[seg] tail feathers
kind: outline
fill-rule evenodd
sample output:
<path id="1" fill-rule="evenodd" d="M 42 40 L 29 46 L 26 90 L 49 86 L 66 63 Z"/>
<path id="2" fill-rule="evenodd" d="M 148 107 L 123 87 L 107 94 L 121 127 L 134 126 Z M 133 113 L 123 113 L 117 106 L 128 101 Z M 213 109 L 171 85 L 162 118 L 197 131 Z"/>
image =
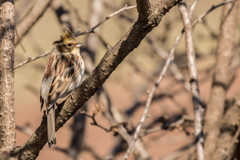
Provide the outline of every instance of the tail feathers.
<path id="1" fill-rule="evenodd" d="M 48 140 L 48 144 L 50 148 L 53 144 L 56 144 L 55 128 L 55 106 L 50 107 L 52 108 L 49 107 L 47 115 L 47 124 Z"/>

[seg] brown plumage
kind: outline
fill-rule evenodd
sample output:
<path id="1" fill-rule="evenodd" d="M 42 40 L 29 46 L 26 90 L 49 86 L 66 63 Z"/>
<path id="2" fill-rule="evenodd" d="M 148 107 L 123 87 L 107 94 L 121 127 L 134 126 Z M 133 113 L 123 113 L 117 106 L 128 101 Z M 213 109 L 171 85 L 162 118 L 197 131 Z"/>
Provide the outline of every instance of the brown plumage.
<path id="1" fill-rule="evenodd" d="M 45 102 L 46 106 L 47 114 L 48 141 L 49 147 L 56 143 L 55 130 L 55 107 L 56 101 L 60 98 L 65 98 L 74 90 L 80 85 L 85 69 L 83 60 L 80 54 L 80 49 L 81 45 L 78 42 L 74 37 L 70 30 L 67 30 L 60 36 L 60 40 L 53 43 L 55 46 L 49 58 L 49 61 L 47 66 L 45 72 L 42 82 L 40 94 L 41 110 Z"/>

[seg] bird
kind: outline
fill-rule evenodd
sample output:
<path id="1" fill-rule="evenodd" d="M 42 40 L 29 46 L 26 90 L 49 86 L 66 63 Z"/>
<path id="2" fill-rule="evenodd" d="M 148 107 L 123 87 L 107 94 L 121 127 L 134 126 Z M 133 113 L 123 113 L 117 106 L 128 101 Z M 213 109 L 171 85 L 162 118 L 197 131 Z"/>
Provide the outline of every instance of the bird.
<path id="1" fill-rule="evenodd" d="M 72 32 L 68 28 L 60 35 L 60 39 L 52 43 L 54 46 L 50 54 L 49 58 L 41 84 L 40 95 L 41 111 L 45 102 L 47 114 L 47 124 L 48 144 L 49 148 L 54 144 L 56 144 L 55 125 L 55 109 L 57 101 L 61 98 L 66 98 L 71 95 L 74 90 L 79 87 L 83 78 L 85 69 L 85 65 L 80 53 L 80 48 L 82 45 L 77 41 Z"/>

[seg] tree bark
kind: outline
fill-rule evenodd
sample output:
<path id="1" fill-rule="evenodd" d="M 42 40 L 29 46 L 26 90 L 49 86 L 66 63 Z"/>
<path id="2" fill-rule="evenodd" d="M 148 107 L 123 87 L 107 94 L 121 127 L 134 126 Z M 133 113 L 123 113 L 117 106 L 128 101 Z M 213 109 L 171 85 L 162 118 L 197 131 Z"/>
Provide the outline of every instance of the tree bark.
<path id="1" fill-rule="evenodd" d="M 0 141 L 0 154 L 4 152 L 10 152 L 14 148 L 16 144 L 15 122 L 14 113 L 15 115 L 14 108 L 14 72 L 13 68 L 14 64 L 14 30 L 15 32 L 14 25 L 15 21 L 14 20 L 14 0 L 0 0 Z"/>
<path id="2" fill-rule="evenodd" d="M 91 96 L 93 96 L 111 74 L 130 52 L 132 52 L 140 43 L 147 34 L 155 27 L 159 24 L 163 16 L 174 6 L 181 0 L 163 0 L 153 6 L 151 12 L 146 21 L 138 19 L 128 32 L 123 35 L 121 39 L 117 42 L 113 48 L 109 49 L 101 61 L 86 80 L 85 79 L 78 89 L 74 91 L 73 96 L 69 97 L 56 117 L 56 130 L 60 129 L 77 111 Z M 23 160 L 28 160 L 35 159 L 47 141 L 46 118 L 44 118 L 42 122 L 35 132 L 22 147 L 18 148 L 12 155 L 17 157 Z M 143 14 L 142 12 L 138 14 Z"/>
<path id="3" fill-rule="evenodd" d="M 220 130 L 221 118 L 222 120 L 225 107 L 226 93 L 229 87 L 229 85 L 232 79 L 234 74 L 234 70 L 231 65 L 232 64 L 234 43 L 236 32 L 237 22 L 238 16 L 239 0 L 225 5 L 223 9 L 221 26 L 220 35 L 218 43 L 218 47 L 216 53 L 216 64 L 215 71 L 213 76 L 212 89 L 206 112 L 205 127 L 207 135 L 206 140 L 206 149 L 205 147 L 206 155 L 206 159 L 213 159 L 217 145 L 217 141 L 219 140 Z"/>
<path id="4" fill-rule="evenodd" d="M 203 114 L 204 110 L 200 96 L 198 81 L 198 77 L 196 63 L 195 47 L 194 43 L 193 34 L 193 26 L 191 21 L 189 11 L 188 13 L 187 7 L 185 2 L 180 2 L 179 4 L 179 8 L 185 29 L 186 52 L 187 53 L 188 65 L 189 75 L 190 79 L 189 83 L 190 83 L 192 95 L 192 99 L 194 111 L 194 121 L 195 139 L 197 154 L 197 160 L 205 160 L 204 146 L 203 125 Z"/>

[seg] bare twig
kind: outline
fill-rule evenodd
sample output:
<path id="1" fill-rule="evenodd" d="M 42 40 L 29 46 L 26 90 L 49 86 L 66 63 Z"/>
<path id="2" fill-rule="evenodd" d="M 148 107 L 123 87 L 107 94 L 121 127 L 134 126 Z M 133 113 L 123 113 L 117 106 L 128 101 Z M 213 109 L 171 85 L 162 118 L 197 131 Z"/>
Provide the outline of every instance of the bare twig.
<path id="1" fill-rule="evenodd" d="M 198 24 L 200 22 L 202 22 L 205 17 L 210 13 L 216 9 L 229 3 L 232 3 L 233 1 L 234 0 L 230 0 L 225 2 L 224 2 L 217 5 L 213 5 L 211 8 L 201 15 L 196 19 L 192 22 L 192 26 L 195 27 L 197 23 Z M 184 27 L 181 32 L 176 38 L 175 42 L 172 48 L 171 47 L 170 55 L 171 53 L 171 52 L 175 52 L 176 48 L 180 41 L 185 31 Z M 174 55 L 175 54 L 171 55 L 174 56 Z"/>
<path id="2" fill-rule="evenodd" d="M 187 84 L 183 75 L 180 70 L 176 64 L 177 63 L 172 62 L 169 67 L 170 70 L 173 74 L 175 79 L 180 82 L 183 83 L 184 87 L 185 90 L 190 91 L 190 87 L 188 83 Z M 154 52 L 156 52 L 159 56 L 165 60 L 167 59 L 168 55 L 168 53 L 166 51 L 159 47 L 155 44 L 154 43 L 152 39 L 148 36 L 147 35 L 146 39 L 151 46 Z M 177 44 L 179 42 L 178 38 L 175 43 Z M 175 47 L 174 50 L 172 52 L 176 51 L 175 50 Z"/>
<path id="3" fill-rule="evenodd" d="M 131 145 L 128 149 L 125 155 L 124 156 L 124 160 L 128 159 L 128 158 L 132 151 L 134 147 L 134 143 L 136 143 L 138 137 L 142 124 L 145 120 L 147 116 L 148 111 L 150 106 L 153 95 L 152 91 L 154 93 L 157 87 L 161 81 L 161 80 L 164 76 L 167 69 L 174 56 L 174 53 L 177 46 L 185 30 L 183 29 L 181 33 L 178 35 L 174 44 L 174 45 L 171 50 L 168 58 L 164 66 L 163 71 L 162 71 L 158 80 L 155 85 L 152 89 L 148 97 L 146 105 L 143 116 L 142 117 L 136 130 L 134 135 L 134 139 L 131 144 Z M 212 11 L 213 10 L 223 5 L 219 4 L 218 6 L 213 7 L 208 11 L 202 15 L 198 19 L 194 21 L 192 25 L 194 26 L 195 25 L 199 22 L 201 22 L 200 20 L 206 17 L 206 15 Z M 200 151 L 204 153 L 204 151 Z M 202 148 L 203 149 L 203 147 L 201 146 Z M 148 104 L 150 105 L 147 105 Z M 201 142 L 200 144 L 201 145 Z M 204 157 L 204 154 L 203 155 Z"/>
<path id="4" fill-rule="evenodd" d="M 164 77 L 165 74 L 170 64 L 170 63 L 172 60 L 173 59 L 171 54 L 169 54 L 169 56 L 160 75 L 154 86 L 149 93 L 145 107 L 145 109 L 142 116 L 136 129 L 134 135 L 133 139 L 127 151 L 124 156 L 123 160 L 127 160 L 130 155 L 132 152 L 134 148 L 134 146 L 137 140 L 141 129 L 144 122 L 148 115 L 148 112 L 150 108 L 153 96 L 157 88 Z M 173 51 L 172 54 L 174 53 Z"/>
<path id="5" fill-rule="evenodd" d="M 75 36 L 78 36 L 91 33 L 94 33 L 96 28 L 97 28 L 109 19 L 114 16 L 126 10 L 132 9 L 137 7 L 135 5 L 133 6 L 129 6 L 125 5 L 124 7 L 111 14 L 107 16 L 101 21 L 93 27 L 87 31 L 81 32 L 77 31 L 79 32 L 75 33 Z"/>
<path id="6" fill-rule="evenodd" d="M 185 131 L 186 135 L 189 135 L 189 133 L 186 129 L 185 126 L 191 125 L 191 127 L 194 122 L 193 118 L 185 116 L 184 116 L 179 119 L 173 122 L 169 122 L 168 120 L 163 117 L 160 117 L 161 119 L 161 125 L 159 127 L 153 128 L 148 129 L 142 132 L 141 137 L 145 136 L 145 135 L 160 131 L 161 130 L 169 130 L 171 131 L 175 129 L 179 129 Z M 158 119 L 159 122 L 159 117 Z"/>
<path id="7" fill-rule="evenodd" d="M 204 147 L 203 126 L 203 115 L 204 109 L 200 98 L 199 91 L 198 81 L 196 63 L 195 57 L 195 53 L 193 37 L 193 28 L 189 15 L 186 4 L 185 2 L 180 2 L 179 5 L 179 9 L 185 28 L 186 49 L 188 61 L 188 65 L 190 80 L 191 89 L 192 93 L 193 106 L 194 108 L 195 122 L 194 128 L 195 126 L 195 140 L 197 152 L 197 159 L 200 160 L 204 160 L 205 158 Z"/>
<path id="8" fill-rule="evenodd" d="M 230 0 L 225 2 L 224 2 L 217 5 L 212 6 L 208 11 L 204 13 L 195 20 L 194 20 L 192 25 L 195 26 L 197 23 L 202 22 L 202 21 L 209 13 L 218 8 L 226 4 L 234 2 L 232 1 L 234 0 Z M 26 64 L 36 60 L 42 57 L 44 57 L 48 55 L 49 54 L 51 53 L 46 52 L 40 55 L 41 56 L 31 57 L 29 58 L 23 62 L 22 62 L 14 67 L 14 69 L 16 69 Z M 177 46 L 180 41 L 180 40 L 183 35 L 183 34 L 185 31 L 186 30 L 182 29 L 181 33 L 178 35 L 172 48 L 170 52 L 171 55 L 171 52 L 175 52 Z M 133 7 L 133 8 L 137 6 L 130 6 L 128 7 Z M 83 34 L 79 34 L 80 32 L 76 34 L 81 35 Z M 86 34 L 88 33 L 84 33 L 82 32 L 80 33 Z M 99 23 L 103 24 L 106 20 L 103 23 L 99 22 Z M 175 55 L 173 54 L 172 54 L 173 56 Z"/>
<path id="9" fill-rule="evenodd" d="M 107 128 L 103 126 L 97 122 L 96 118 L 95 118 L 98 112 L 95 111 L 91 114 L 93 115 L 91 115 L 85 111 L 84 110 L 80 110 L 80 113 L 83 114 L 92 120 L 91 126 L 92 125 L 94 125 L 102 129 L 107 132 L 109 132 L 113 131 L 113 127 Z"/>
<path id="10" fill-rule="evenodd" d="M 78 32 L 74 35 L 79 36 L 84 34 L 93 33 L 94 33 L 95 29 L 99 27 L 101 25 L 106 21 L 115 15 L 121 13 L 123 11 L 128 10 L 134 8 L 136 8 L 136 6 L 126 6 L 122 8 L 106 17 L 105 17 L 103 21 L 99 22 L 99 23 L 89 30 L 84 32 Z M 22 66 L 38 59 L 42 57 L 48 56 L 51 52 L 52 51 L 48 51 L 40 55 L 35 57 L 31 57 L 27 58 L 28 59 L 24 61 L 15 66 L 14 69 L 16 69 Z"/>
<path id="11" fill-rule="evenodd" d="M 59 112 L 56 116 L 56 131 L 62 127 L 82 106 L 90 97 L 96 93 L 96 92 L 103 84 L 109 77 L 111 74 L 124 59 L 127 55 L 135 49 L 149 32 L 160 23 L 163 16 L 174 6 L 181 0 L 162 0 L 160 4 L 152 8 L 152 13 L 147 22 L 138 19 L 133 25 L 111 49 L 109 49 L 95 69 L 92 72 L 73 93 L 71 97 L 72 98 L 68 98 Z M 16 149 L 11 155 L 22 160 L 27 159 L 35 159 L 47 141 L 47 137 L 46 118 L 45 118 L 35 132 L 27 141 L 24 145 Z"/>
<path id="12" fill-rule="evenodd" d="M 132 152 L 134 148 L 134 146 L 137 140 L 142 126 L 146 118 L 147 118 L 148 112 L 150 108 L 153 96 L 157 88 L 164 77 L 169 66 L 174 57 L 173 57 L 175 49 L 176 49 L 177 43 L 175 43 L 166 61 L 163 69 L 159 76 L 159 77 L 156 82 L 154 86 L 149 93 L 145 107 L 145 109 L 137 127 L 135 131 L 133 139 L 128 149 L 123 158 L 123 160 L 127 160 L 130 155 Z M 176 41 L 178 42 L 180 40 L 180 36 L 178 36 Z"/>
<path id="13" fill-rule="evenodd" d="M 108 95 L 104 88 L 98 98 L 99 99 L 100 99 L 99 103 L 101 103 L 101 106 L 102 112 L 107 119 L 111 125 L 116 126 L 112 129 L 117 129 L 117 133 L 121 136 L 122 139 L 128 143 L 128 145 L 130 145 L 132 141 L 133 137 L 129 134 L 129 130 L 125 122 L 124 122 L 126 119 L 117 108 L 113 105 L 112 105 Z M 136 145 L 135 146 L 134 154 L 138 156 L 140 160 L 141 159 L 149 159 L 149 157 L 150 157 L 143 144 L 141 141 L 137 141 Z M 115 155 L 115 154 L 117 153 L 111 153 Z M 126 125 L 123 125 L 124 124 Z"/>
<path id="14" fill-rule="evenodd" d="M 216 9 L 229 3 L 233 3 L 235 1 L 233 0 L 228 0 L 230 1 L 226 1 L 221 3 L 217 5 L 213 5 L 210 9 L 201 15 L 196 19 L 193 21 L 192 25 L 194 28 L 196 24 L 200 22 L 202 22 L 203 19 L 211 12 Z"/>
<path id="15" fill-rule="evenodd" d="M 189 15 L 191 19 L 192 17 L 192 15 L 195 8 L 198 2 L 198 0 L 195 0 L 191 5 L 189 11 Z"/>
<path id="16" fill-rule="evenodd" d="M 30 57 L 28 58 L 24 61 L 15 66 L 14 69 L 16 69 L 24 65 L 29 63 L 38 59 L 49 55 L 52 51 L 47 51 L 38 56 L 34 57 Z"/>

